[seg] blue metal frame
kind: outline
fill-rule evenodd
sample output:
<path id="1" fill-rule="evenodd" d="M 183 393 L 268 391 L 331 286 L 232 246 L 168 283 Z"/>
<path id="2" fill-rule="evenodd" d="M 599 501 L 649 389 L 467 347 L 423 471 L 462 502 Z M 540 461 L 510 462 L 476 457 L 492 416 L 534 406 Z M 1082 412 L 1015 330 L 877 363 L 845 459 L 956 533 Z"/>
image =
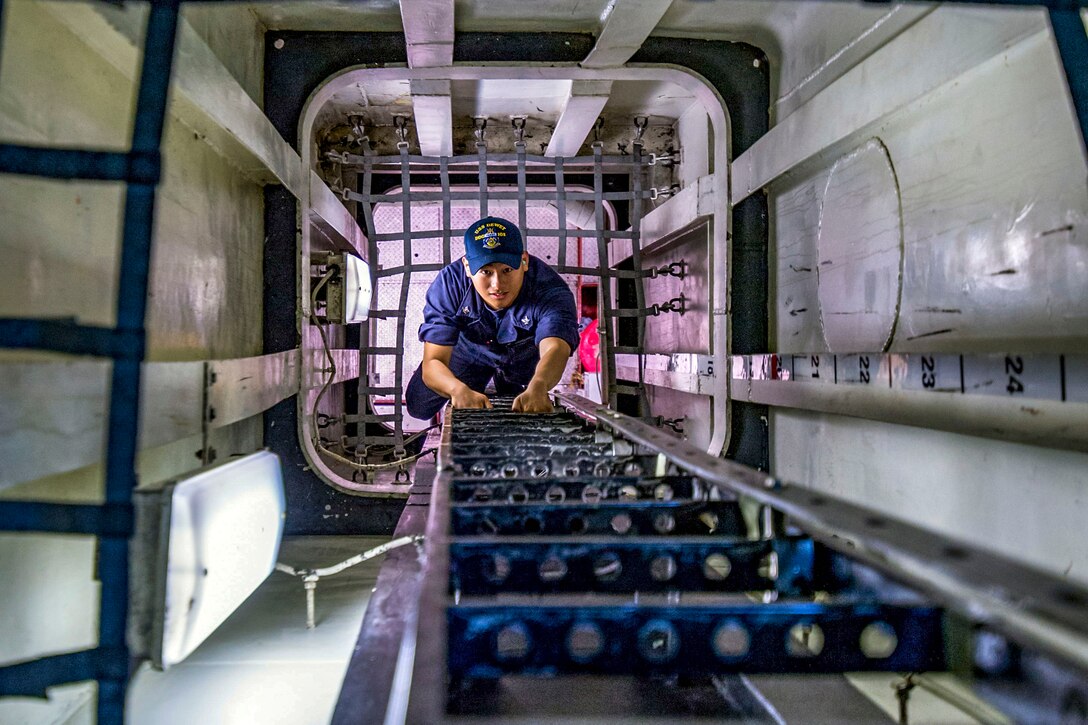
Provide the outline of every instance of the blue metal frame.
<path id="1" fill-rule="evenodd" d="M 841 590 L 846 582 L 832 580 L 825 571 L 818 571 L 816 550 L 812 539 L 800 537 L 753 541 L 730 536 L 717 543 L 707 537 L 669 539 L 662 537 L 643 537 L 608 540 L 575 536 L 548 542 L 537 538 L 523 540 L 513 537 L 459 537 L 450 542 L 450 590 L 464 596 L 489 596 L 500 593 L 547 594 L 566 592 L 589 592 L 623 594 L 678 591 L 691 592 L 723 592 L 777 591 L 780 596 L 810 596 L 814 590 L 831 591 Z M 704 563 L 713 555 L 724 556 L 731 569 L 724 578 L 708 579 Z M 561 562 L 559 574 L 547 580 L 541 573 L 549 562 Z M 777 571 L 774 577 L 760 565 L 772 554 L 777 558 Z M 671 565 L 670 570 L 654 572 L 655 562 Z"/>
<path id="2" fill-rule="evenodd" d="M 0 145 L 0 172 L 57 178 L 126 181 L 126 189 L 115 329 L 78 325 L 71 321 L 13 319 L 0 320 L 0 347 L 30 347 L 73 353 L 113 358 L 106 458 L 106 493 L 103 507 L 17 502 L 0 505 L 0 530 L 88 533 L 99 535 L 98 571 L 101 587 L 98 648 L 63 654 L 0 668 L 0 694 L 44 696 L 46 688 L 62 683 L 94 679 L 98 681 L 98 723 L 123 723 L 124 700 L 130 665 L 126 639 L 128 600 L 129 539 L 132 528 L 132 493 L 137 483 L 136 462 L 141 364 L 145 348 L 144 324 L 154 220 L 155 192 L 161 169 L 160 150 L 173 57 L 180 0 L 150 0 L 131 149 L 126 153 Z"/>
<path id="3" fill-rule="evenodd" d="M 487 479 L 456 477 L 451 480 L 451 501 L 455 503 L 499 501 L 546 501 L 561 494 L 564 500 L 589 502 L 621 500 L 624 496 L 624 487 L 632 487 L 638 499 L 650 499 L 659 498 L 656 492 L 659 486 L 665 486 L 669 495 L 684 499 L 696 498 L 696 488 L 693 477 L 673 475 L 658 477 L 639 478 L 632 476 L 618 476 L 610 478 L 588 477 L 574 477 L 562 480 L 519 478 Z M 453 455 L 459 455 L 454 447 Z"/>
<path id="4" fill-rule="evenodd" d="M 1049 17 L 1081 132 L 1082 151 L 1088 156 L 1088 33 L 1082 20 L 1079 7 L 1087 6 L 1088 3 L 1076 2 L 1070 7 L 1049 6 Z"/>
<path id="5" fill-rule="evenodd" d="M 635 536 L 686 536 L 693 535 L 725 537 L 745 535 L 745 527 L 739 504 L 735 501 L 709 501 L 693 503 L 689 501 L 603 501 L 587 511 L 581 501 L 553 504 L 538 502 L 519 504 L 504 501 L 493 504 L 464 503 L 451 506 L 451 530 L 456 535 L 497 535 L 502 536 L 528 534 L 544 536 L 611 534 L 614 517 L 621 516 L 626 520 L 626 533 Z"/>
<path id="6" fill-rule="evenodd" d="M 605 674 L 702 676 L 726 673 L 835 673 L 869 671 L 912 672 L 943 670 L 946 665 L 941 609 L 922 605 L 903 605 L 867 602 L 649 606 L 643 604 L 533 605 L 489 602 L 449 606 L 447 613 L 449 640 L 447 652 L 449 673 L 455 684 L 458 678 L 497 678 L 507 674 L 540 675 L 601 673 Z M 862 631 L 871 624 L 889 626 L 897 635 L 895 650 L 885 657 L 867 657 L 858 646 Z M 826 639 L 820 652 L 812 654 L 790 654 L 791 629 L 799 625 L 819 626 Z M 745 634 L 751 644 L 733 656 L 714 652 L 715 635 L 723 625 Z M 591 629 L 601 641 L 599 651 L 576 656 L 567 648 L 575 628 Z M 524 651 L 504 652 L 500 642 L 504 632 L 525 643 Z"/>

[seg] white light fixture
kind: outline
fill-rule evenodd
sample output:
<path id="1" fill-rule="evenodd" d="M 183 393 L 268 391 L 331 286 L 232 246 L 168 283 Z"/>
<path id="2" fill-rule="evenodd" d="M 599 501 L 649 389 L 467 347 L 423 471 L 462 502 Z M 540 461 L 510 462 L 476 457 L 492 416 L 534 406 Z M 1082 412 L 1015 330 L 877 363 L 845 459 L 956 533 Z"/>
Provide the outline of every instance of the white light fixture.
<path id="1" fill-rule="evenodd" d="M 349 324 L 362 322 L 368 319 L 372 295 L 372 284 L 369 266 L 364 260 L 350 253 L 330 255 L 328 265 L 339 267 L 340 273 L 329 281 L 327 297 L 327 317 L 329 322 L 335 324 Z"/>
<path id="2" fill-rule="evenodd" d="M 266 579 L 276 562 L 284 526 L 285 502 L 280 461 L 274 453 L 263 451 L 219 464 L 165 484 L 161 489 L 137 491 L 137 532 L 133 542 L 132 611 L 129 639 L 134 655 L 149 657 L 155 667 L 165 669 L 182 661 L 222 623 Z"/>

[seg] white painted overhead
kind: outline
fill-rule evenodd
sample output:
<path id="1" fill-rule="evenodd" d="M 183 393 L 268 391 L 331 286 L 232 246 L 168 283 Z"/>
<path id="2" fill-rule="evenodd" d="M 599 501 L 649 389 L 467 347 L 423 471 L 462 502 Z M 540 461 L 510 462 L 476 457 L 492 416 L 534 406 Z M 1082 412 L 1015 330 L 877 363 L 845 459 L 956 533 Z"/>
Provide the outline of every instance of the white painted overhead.
<path id="1" fill-rule="evenodd" d="M 410 83 L 407 79 L 383 80 L 354 84 L 338 92 L 335 97 L 322 107 L 318 127 L 325 128 L 346 123 L 348 115 L 359 115 L 364 117 L 368 131 L 376 126 L 392 126 L 394 115 L 412 115 L 412 100 Z"/>
<path id="2" fill-rule="evenodd" d="M 444 67 L 452 65 L 454 32 L 454 0 L 400 0 L 400 10 L 405 36 L 409 68 Z M 425 155 L 451 155 L 453 150 L 452 133 L 452 111 L 449 81 L 417 80 L 410 84 L 416 130 L 421 153 Z"/>
<path id="3" fill-rule="evenodd" d="M 527 2 L 523 0 L 490 0 L 483 2 L 476 0 L 457 0 L 457 30 L 463 32 L 515 32 L 522 31 L 539 33 L 544 28 L 553 33 L 596 33 L 609 0 L 552 0 L 548 2 Z"/>
<path id="4" fill-rule="evenodd" d="M 591 132 L 609 99 L 613 83 L 609 81 L 573 81 L 567 102 L 556 123 L 552 137 L 545 153 L 548 156 L 575 156 Z"/>
<path id="5" fill-rule="evenodd" d="M 549 79 L 531 80 L 480 79 L 480 80 L 454 80 L 451 85 L 455 123 L 460 124 L 476 116 L 484 116 L 496 121 L 500 119 L 508 123 L 511 116 L 527 116 L 533 120 L 556 119 L 564 106 L 570 90 L 570 81 Z"/>
<path id="6" fill-rule="evenodd" d="M 249 6 L 267 27 L 292 30 L 405 32 L 410 67 L 443 67 L 452 62 L 452 43 L 456 33 L 548 31 L 599 35 L 596 46 L 583 63 L 584 67 L 625 63 L 649 34 L 750 43 L 766 52 L 771 64 L 772 95 L 779 123 L 918 18 L 921 12 L 896 6 L 875 8 L 833 3 L 797 3 L 792 0 L 727 0 L 672 3 L 666 0 L 560 0 L 545 4 L 506 0 L 480 2 L 473 0 L 379 0 L 372 2 L 259 3 Z M 347 115 L 362 114 L 371 130 L 382 126 L 388 141 L 394 115 L 414 116 L 413 133 L 418 133 L 424 153 L 452 148 L 455 153 L 472 144 L 472 118 L 488 117 L 490 140 L 505 132 L 508 142 L 510 118 L 524 116 L 531 145 L 543 152 L 558 125 L 563 135 L 553 144 L 573 145 L 561 115 L 568 104 L 570 82 L 486 81 L 452 80 L 448 99 L 431 89 L 419 96 L 406 84 L 368 85 L 340 94 L 326 109 L 327 118 L 318 123 L 325 128 L 347 123 Z M 674 124 L 692 104 L 691 98 L 668 84 L 624 80 L 613 86 L 611 95 L 598 112 L 608 127 L 628 127 L 636 116 L 648 116 L 651 127 Z M 579 97 L 574 106 L 597 103 L 589 97 Z M 578 115 L 592 115 L 585 108 Z"/>
<path id="7" fill-rule="evenodd" d="M 335 91 L 316 114 L 315 127 L 324 130 L 317 138 L 325 138 L 334 127 L 348 127 L 350 116 L 362 116 L 372 145 L 390 153 L 395 140 L 391 128 L 395 115 L 412 116 L 409 142 L 425 155 L 449 155 L 474 149 L 474 118 L 488 118 L 485 138 L 490 148 L 511 151 L 514 137 L 511 124 L 512 118 L 526 118 L 525 138 L 534 153 L 576 153 L 591 133 L 596 118 L 603 118 L 602 139 L 610 150 L 633 137 L 633 118 L 646 115 L 652 128 L 667 131 L 697 103 L 694 93 L 681 85 L 646 74 L 641 80 L 638 73 L 626 73 L 623 80 L 609 80 L 608 72 L 600 78 L 588 77 L 508 78 L 481 72 L 482 78 L 466 78 L 473 70 L 459 65 L 455 70 L 420 73 L 404 68 L 404 79 L 376 78 L 371 74 Z M 572 67 L 571 76 L 580 75 Z"/>
<path id="8" fill-rule="evenodd" d="M 672 4 L 672 0 L 625 0 L 621 3 L 617 0 L 611 0 L 602 15 L 602 26 L 594 48 L 582 63 L 583 68 L 603 68 L 616 67 L 624 64 L 636 53 Z"/>
<path id="9" fill-rule="evenodd" d="M 671 123 L 680 118 L 694 103 L 695 97 L 690 91 L 675 84 L 667 83 L 651 83 L 640 81 L 616 81 L 613 86 L 610 100 L 606 112 L 606 120 L 610 123 L 622 123 L 633 122 L 634 116 L 647 116 L 653 125 Z"/>
<path id="10" fill-rule="evenodd" d="M 447 156 L 453 154 L 451 85 L 449 80 L 412 80 L 410 84 L 417 137 L 421 154 L 429 156 Z"/>
<path id="11" fill-rule="evenodd" d="M 442 67 L 452 65 L 454 33 L 454 0 L 401 0 L 400 5 L 401 17 L 405 35 L 409 68 Z"/>
<path id="12" fill-rule="evenodd" d="M 555 33 L 596 33 L 608 0 L 567 0 L 544 3 L 519 0 L 496 0 L 482 3 L 475 0 L 455 0 L 456 30 L 460 32 L 539 32 L 542 26 Z M 385 32 L 402 30 L 400 4 L 395 0 L 369 0 L 363 3 L 356 0 L 316 0 L 309 2 L 283 2 L 253 3 L 250 7 L 263 25 L 270 30 Z"/>

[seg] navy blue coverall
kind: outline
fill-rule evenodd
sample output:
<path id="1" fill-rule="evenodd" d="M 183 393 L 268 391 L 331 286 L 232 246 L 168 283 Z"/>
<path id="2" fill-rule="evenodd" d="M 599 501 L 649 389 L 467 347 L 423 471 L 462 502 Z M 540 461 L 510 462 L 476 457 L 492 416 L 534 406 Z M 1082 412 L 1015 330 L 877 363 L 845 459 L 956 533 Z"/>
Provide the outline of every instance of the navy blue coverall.
<path id="1" fill-rule="evenodd" d="M 530 255 L 528 267 L 521 290 L 511 306 L 501 311 L 492 310 L 477 293 L 460 259 L 443 268 L 427 292 L 423 323 L 419 330 L 419 340 L 453 348 L 449 368 L 454 375 L 473 390 L 482 393 L 493 378 L 498 395 L 514 395 L 523 392 L 532 378 L 539 359 L 539 342 L 548 337 L 557 337 L 567 342 L 573 353 L 579 342 L 576 312 L 573 295 L 565 281 L 545 263 Z M 446 404 L 447 399 L 425 386 L 420 365 L 414 372 L 406 392 L 408 414 L 416 418 L 430 419 Z"/>

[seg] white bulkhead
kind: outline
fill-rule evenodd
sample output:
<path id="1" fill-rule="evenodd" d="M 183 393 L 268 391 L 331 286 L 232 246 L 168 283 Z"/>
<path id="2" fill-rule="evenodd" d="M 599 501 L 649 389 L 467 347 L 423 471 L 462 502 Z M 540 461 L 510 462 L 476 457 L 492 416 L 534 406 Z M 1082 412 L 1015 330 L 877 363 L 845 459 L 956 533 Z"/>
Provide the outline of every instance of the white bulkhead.
<path id="1" fill-rule="evenodd" d="M 362 114 L 372 143 L 395 149 L 395 116 L 410 118 L 412 154 L 471 153 L 473 117 L 489 118 L 489 142 L 511 149 L 510 117 L 523 117 L 541 155 L 577 155 L 602 117 L 607 153 L 631 140 L 634 117 L 649 117 L 648 150 L 678 159 L 642 221 L 644 248 L 698 220 L 711 220 L 704 286 L 689 315 L 653 325 L 646 375 L 652 413 L 680 421 L 688 438 L 717 456 L 731 443 L 730 400 L 765 405 L 772 473 L 990 549 L 1082 584 L 1088 583 L 1088 172 L 1084 141 L 1044 9 L 737 0 L 559 0 L 547 3 L 404 0 L 398 3 L 209 3 L 184 6 L 167 122 L 149 286 L 139 465 L 142 486 L 171 479 L 204 464 L 267 446 L 266 410 L 297 393 L 301 444 L 313 473 L 342 492 L 389 495 L 397 484 L 359 481 L 313 446 L 314 407 L 326 381 L 321 338 L 311 322 L 311 253 L 367 248 L 364 229 L 342 197 L 321 145 Z M 122 149 L 129 144 L 144 6 L 12 0 L 4 4 L 0 57 L 0 143 Z M 75 318 L 86 324 L 113 325 L 123 188 L 118 184 L 0 176 L 0 317 Z M 101 498 L 110 364 L 86 358 L 8 349 L 0 352 L 0 499 L 96 502 Z M 1 533 L 0 543 L 0 665 L 93 645 L 97 634 L 96 542 L 89 536 Z M 301 31 L 406 33 L 408 64 L 337 68 L 308 99 L 295 138 L 284 138 L 262 110 L 281 89 L 265 86 L 265 64 Z M 627 63 L 647 37 L 740 41 L 763 51 L 770 85 L 769 131 L 740 153 L 730 146 L 730 111 L 706 80 L 675 66 Z M 732 268 L 732 208 L 765 193 L 768 213 L 768 343 L 746 362 L 732 346 L 731 314 L 738 306 Z M 280 184 L 298 203 L 297 310 L 298 350 L 264 354 L 266 188 Z M 454 63 L 457 33 L 586 33 L 596 40 L 582 63 Z M 60 695 L 29 722 L 56 722 L 90 707 L 87 688 Z M 333 410 L 343 411 L 343 383 L 375 368 L 350 350 L 338 353 Z M 592 224 L 592 209 L 570 205 L 571 226 Z M 606 261 L 587 249 L 587 265 L 616 263 L 627 257 L 620 244 Z M 788 374 L 770 380 L 741 368 L 769 364 Z M 412 328 L 405 350 L 409 372 L 420 360 Z"/>

